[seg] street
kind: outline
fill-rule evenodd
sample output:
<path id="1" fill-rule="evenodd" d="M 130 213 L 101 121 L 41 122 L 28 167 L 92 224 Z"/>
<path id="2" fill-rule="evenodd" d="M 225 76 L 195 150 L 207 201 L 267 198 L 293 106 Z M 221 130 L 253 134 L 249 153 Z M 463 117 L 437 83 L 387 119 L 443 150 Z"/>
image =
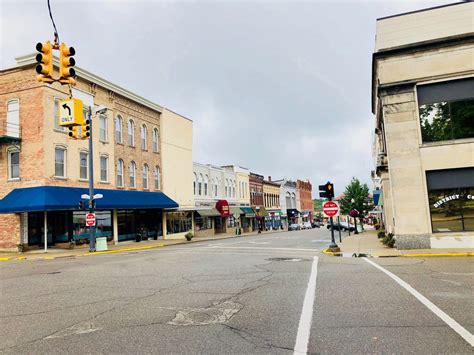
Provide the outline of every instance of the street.
<path id="1" fill-rule="evenodd" d="M 328 256 L 320 252 L 329 245 L 330 233 L 326 228 L 289 232 L 282 232 L 136 252 L 50 260 L 16 261 L 1 264 L 1 352 L 12 353 L 197 353 L 215 354 L 296 353 L 301 352 L 316 353 L 473 353 L 468 341 L 474 331 L 473 298 L 473 263 L 468 257 L 442 258 L 348 258 Z M 454 328 L 371 262 L 381 266 L 407 283 L 460 325 Z"/>

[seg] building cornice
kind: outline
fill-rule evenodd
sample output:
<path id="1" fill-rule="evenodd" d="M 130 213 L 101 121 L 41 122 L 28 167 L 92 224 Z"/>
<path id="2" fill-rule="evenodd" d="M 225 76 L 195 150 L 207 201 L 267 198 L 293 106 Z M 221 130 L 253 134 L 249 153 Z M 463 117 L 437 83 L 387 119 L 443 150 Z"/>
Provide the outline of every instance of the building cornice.
<path id="1" fill-rule="evenodd" d="M 109 81 L 98 76 L 86 70 L 79 67 L 75 67 L 76 73 L 79 78 L 83 79 L 96 84 L 106 89 L 114 92 L 124 97 L 158 112 L 163 113 L 163 107 L 129 91 L 119 86 L 114 84 Z M 26 67 L 31 66 L 36 64 L 36 54 L 27 54 L 29 55 L 21 56 L 14 59 L 18 62 L 16 68 Z M 59 67 L 59 61 L 57 57 L 53 57 L 53 64 L 55 67 Z"/>

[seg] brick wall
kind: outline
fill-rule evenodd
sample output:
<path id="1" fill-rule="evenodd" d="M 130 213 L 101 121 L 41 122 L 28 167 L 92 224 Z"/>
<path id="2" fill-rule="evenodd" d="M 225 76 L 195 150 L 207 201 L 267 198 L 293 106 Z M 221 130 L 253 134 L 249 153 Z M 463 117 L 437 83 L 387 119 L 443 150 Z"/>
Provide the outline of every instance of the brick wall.
<path id="1" fill-rule="evenodd" d="M 20 236 L 21 232 L 20 231 L 21 227 L 20 220 L 20 214 L 5 214 L 1 216 L 2 220 L 2 224 L 0 228 L 0 249 L 16 249 L 18 244 L 20 243 Z"/>

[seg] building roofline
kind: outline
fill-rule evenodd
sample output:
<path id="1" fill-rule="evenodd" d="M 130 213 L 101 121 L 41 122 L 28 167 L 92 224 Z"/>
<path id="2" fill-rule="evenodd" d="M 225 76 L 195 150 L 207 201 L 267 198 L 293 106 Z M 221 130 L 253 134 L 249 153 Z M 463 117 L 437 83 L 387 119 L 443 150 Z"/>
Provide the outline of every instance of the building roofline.
<path id="1" fill-rule="evenodd" d="M 428 11 L 441 8 L 453 6 L 460 5 L 467 3 L 474 2 L 474 0 L 469 0 L 467 1 L 462 1 L 448 4 L 440 5 L 432 7 L 416 10 L 397 14 L 383 17 L 377 19 L 376 21 L 378 21 L 393 18 L 407 15 L 422 12 Z"/>
<path id="2" fill-rule="evenodd" d="M 375 81 L 377 73 L 377 67 L 376 63 L 378 59 L 384 58 L 392 56 L 401 55 L 440 48 L 454 46 L 469 43 L 474 43 L 474 33 L 465 33 L 467 34 L 458 35 L 420 42 L 413 43 L 397 47 L 389 48 L 373 53 L 372 58 L 372 92 L 371 99 L 372 113 L 376 115 L 375 108 L 375 103 L 377 95 L 376 92 L 376 85 Z"/>
<path id="3" fill-rule="evenodd" d="M 193 122 L 193 120 L 183 115 L 172 110 L 167 107 L 163 107 L 164 110 L 172 113 L 178 116 L 191 122 Z"/>
<path id="4" fill-rule="evenodd" d="M 78 77 L 87 80 L 127 98 L 143 105 L 153 110 L 163 113 L 163 107 L 130 91 L 92 73 L 84 69 L 79 67 L 75 67 L 76 72 Z M 30 54 L 14 58 L 17 62 L 17 66 L 13 67 L 4 70 L 10 70 L 12 69 L 25 67 L 36 64 L 36 54 Z M 57 57 L 53 57 L 53 64 L 57 67 L 59 67 L 59 60 Z M 172 111 L 168 109 L 169 111 L 174 112 Z"/>

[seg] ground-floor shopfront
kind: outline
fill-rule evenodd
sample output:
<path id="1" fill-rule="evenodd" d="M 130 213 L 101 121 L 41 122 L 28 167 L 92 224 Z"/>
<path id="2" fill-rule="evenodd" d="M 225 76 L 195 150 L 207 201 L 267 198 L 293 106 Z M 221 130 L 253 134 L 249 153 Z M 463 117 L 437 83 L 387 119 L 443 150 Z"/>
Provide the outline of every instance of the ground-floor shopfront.
<path id="1" fill-rule="evenodd" d="M 86 215 L 89 211 L 79 210 L 79 202 L 86 189 L 80 188 L 43 186 L 33 188 L 15 189 L 0 201 L 0 213 L 7 213 L 11 216 L 19 216 L 12 219 L 18 222 L 17 233 L 12 242 L 11 235 L 8 240 L 0 234 L 0 248 L 6 248 L 10 249 L 16 244 L 20 244 L 30 247 L 44 247 L 46 239 L 48 247 L 64 243 L 71 243 L 80 244 L 89 242 L 91 227 L 86 226 Z M 165 219 L 164 208 L 176 208 L 177 204 L 162 193 L 109 190 L 95 190 L 103 195 L 103 199 L 96 201 L 96 209 L 95 214 L 96 222 L 94 236 L 99 237 L 105 237 L 110 242 L 116 243 L 131 240 L 139 241 L 149 239 L 160 239 L 179 230 L 171 223 L 167 226 L 169 220 Z"/>
<path id="2" fill-rule="evenodd" d="M 288 226 L 291 224 L 298 224 L 301 222 L 300 213 L 297 209 L 287 209 L 287 214 Z"/>
<path id="3" fill-rule="evenodd" d="M 268 230 L 276 230 L 283 229 L 282 218 L 283 213 L 279 210 L 267 210 L 268 214 L 268 215 L 265 219 L 265 229 Z"/>

